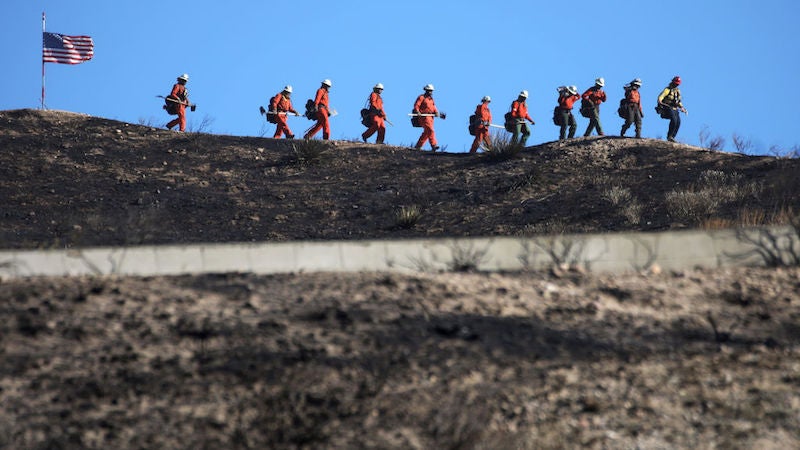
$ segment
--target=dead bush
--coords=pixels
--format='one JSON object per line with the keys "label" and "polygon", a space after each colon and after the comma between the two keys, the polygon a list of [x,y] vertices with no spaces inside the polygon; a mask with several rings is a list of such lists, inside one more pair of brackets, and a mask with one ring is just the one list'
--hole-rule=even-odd
{"label": "dead bush", "polygon": [[612,186],[612,187],[605,189],[602,194],[602,198],[610,203],[614,206],[618,206],[622,204],[626,204],[632,200],[632,195],[630,189],[618,186]]}
{"label": "dead bush", "polygon": [[619,208],[619,214],[623,216],[628,223],[633,224],[637,224],[641,222],[642,205],[634,199],[630,189],[618,186],[613,186],[604,190],[601,197],[612,205]]}
{"label": "dead bush", "polygon": [[510,160],[519,157],[520,153],[524,148],[522,144],[518,142],[512,142],[512,138],[510,134],[506,132],[496,133],[491,135],[491,147],[485,150],[485,154],[488,159],[493,162]]}
{"label": "dead bush", "polygon": [[395,224],[397,228],[406,229],[413,228],[418,222],[422,215],[420,208],[416,205],[409,206],[403,206],[398,209],[395,216]]}
{"label": "dead bush", "polygon": [[309,166],[318,164],[324,161],[327,157],[329,153],[330,147],[329,143],[323,140],[305,139],[292,142],[291,146],[293,153],[295,163],[302,166]]}
{"label": "dead bush", "polygon": [[751,197],[758,197],[763,189],[762,185],[754,182],[744,182],[742,174],[735,172],[728,173],[718,170],[706,170],[700,174],[697,183],[684,190],[674,190],[666,194],[665,201],[669,214],[674,218],[695,223],[701,223],[717,212],[721,205],[731,203],[740,203]]}

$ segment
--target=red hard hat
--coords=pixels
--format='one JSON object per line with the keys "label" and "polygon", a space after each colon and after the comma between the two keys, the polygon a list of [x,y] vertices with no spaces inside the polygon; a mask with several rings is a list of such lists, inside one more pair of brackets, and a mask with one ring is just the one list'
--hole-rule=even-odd
{"label": "red hard hat", "polygon": [[672,84],[673,83],[677,85],[681,84],[681,78],[679,76],[675,76],[672,80]]}

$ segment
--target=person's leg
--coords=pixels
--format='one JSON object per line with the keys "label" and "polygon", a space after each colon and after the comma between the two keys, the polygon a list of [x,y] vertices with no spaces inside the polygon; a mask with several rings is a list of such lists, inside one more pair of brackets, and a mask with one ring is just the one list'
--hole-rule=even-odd
{"label": "person's leg", "polygon": [[474,138],[473,142],[469,151],[469,153],[476,153],[478,148],[480,145],[482,138],[482,133],[479,131],[477,131]]}
{"label": "person's leg", "polygon": [[530,128],[528,124],[523,122],[521,125],[522,138],[521,143],[522,147],[526,146],[527,139],[529,138],[531,133]]}
{"label": "person's leg", "polygon": [[318,121],[321,125],[322,131],[323,132],[322,136],[324,140],[329,140],[330,136],[330,124],[328,110],[326,109],[320,109],[317,113]]}
{"label": "person's leg", "polygon": [[593,113],[593,117],[592,118],[594,122],[594,126],[599,136],[604,136],[604,134],[601,123],[600,118],[599,106],[596,106]]}
{"label": "person's leg", "polygon": [[524,123],[518,120],[514,119],[515,121],[515,125],[514,123],[512,138],[511,143],[515,145],[518,141],[522,127],[524,127]]}
{"label": "person's leg", "polygon": [[377,132],[377,138],[376,143],[379,144],[383,144],[385,139],[386,127],[383,118],[378,117],[379,120],[377,121],[378,125]]}
{"label": "person's leg", "polygon": [[560,121],[560,129],[559,140],[563,140],[566,138],[567,128],[569,125],[569,110],[559,109]]}
{"label": "person's leg", "polygon": [[637,108],[634,113],[635,133],[635,137],[637,138],[641,138],[642,120],[641,116],[641,112]]}
{"label": "person's leg", "polygon": [[577,128],[577,123],[575,118],[571,111],[568,111],[569,130],[569,134],[568,137],[570,138],[574,138]]}
{"label": "person's leg", "polygon": [[668,140],[675,141],[676,136],[680,126],[680,110],[673,108],[670,111],[671,115],[670,116],[670,120],[668,132]]}

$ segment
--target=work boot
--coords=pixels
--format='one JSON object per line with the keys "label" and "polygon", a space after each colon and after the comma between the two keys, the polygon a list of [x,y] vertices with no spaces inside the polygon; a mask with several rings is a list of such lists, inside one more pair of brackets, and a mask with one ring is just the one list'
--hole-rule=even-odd
{"label": "work boot", "polygon": [[295,136],[293,135],[288,135],[287,134],[286,139],[294,139]]}
{"label": "work boot", "polygon": [[362,133],[362,141],[365,143],[367,143],[367,139]]}
{"label": "work boot", "polygon": [[439,150],[440,146],[436,145],[435,145],[431,147],[432,151],[433,152],[437,152],[435,151]]}

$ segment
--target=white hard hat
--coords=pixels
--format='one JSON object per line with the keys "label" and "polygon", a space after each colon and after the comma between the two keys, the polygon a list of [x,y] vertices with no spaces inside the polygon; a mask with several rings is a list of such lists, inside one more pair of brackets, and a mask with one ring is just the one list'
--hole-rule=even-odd
{"label": "white hard hat", "polygon": [[482,102],[491,102],[491,97],[489,96],[485,96],[482,98]]}
{"label": "white hard hat", "polygon": [[327,86],[330,87],[332,86],[332,83],[330,79],[326,79],[322,81],[322,84]]}
{"label": "white hard hat", "polygon": [[434,91],[434,86],[431,84],[426,84],[423,89],[426,91]]}
{"label": "white hard hat", "polygon": [[629,84],[640,86],[642,85],[642,80],[638,78],[636,78]]}
{"label": "white hard hat", "polygon": [[570,93],[574,95],[575,93],[576,95],[578,91],[576,86],[572,85],[571,85],[567,88]]}
{"label": "white hard hat", "polygon": [[188,81],[189,79],[189,75],[185,73],[181,75],[177,78],[180,80]]}
{"label": "white hard hat", "polygon": [[603,87],[605,83],[604,78],[600,77],[595,80],[595,84],[598,86]]}
{"label": "white hard hat", "polygon": [[522,90],[519,95],[521,97],[527,98],[529,94],[527,90]]}
{"label": "white hard hat", "polygon": [[283,88],[283,92],[290,93],[294,92],[293,91],[293,89],[291,85],[287,85]]}
{"label": "white hard hat", "polygon": [[378,83],[372,88],[375,89],[384,89],[384,87],[382,83]]}

